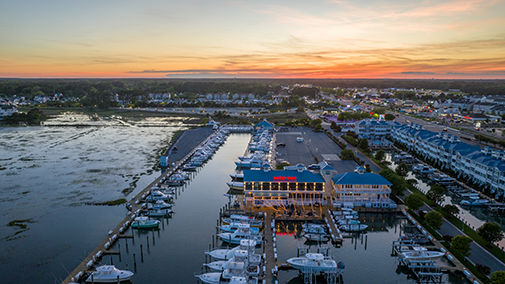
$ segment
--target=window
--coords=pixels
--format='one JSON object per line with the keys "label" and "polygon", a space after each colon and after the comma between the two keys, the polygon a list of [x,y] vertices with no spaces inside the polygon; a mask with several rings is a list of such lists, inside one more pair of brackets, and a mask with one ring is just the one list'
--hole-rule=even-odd
{"label": "window", "polygon": [[372,188],[377,189],[379,188],[379,185],[372,185]]}
{"label": "window", "polygon": [[350,184],[346,185],[345,186],[346,189],[353,188],[353,185],[348,185]]}
{"label": "window", "polygon": [[354,185],[355,188],[361,188],[363,186],[359,185]]}
{"label": "window", "polygon": [[363,188],[367,189],[370,188],[370,185],[363,185]]}

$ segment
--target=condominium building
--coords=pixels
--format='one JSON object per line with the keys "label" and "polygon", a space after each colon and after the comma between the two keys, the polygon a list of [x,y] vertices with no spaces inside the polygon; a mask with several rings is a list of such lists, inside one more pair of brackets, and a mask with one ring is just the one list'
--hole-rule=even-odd
{"label": "condominium building", "polygon": [[385,121],[384,116],[379,116],[378,120],[377,118],[366,119],[358,123],[356,128],[357,134],[359,139],[366,138],[369,142],[369,146],[380,146],[387,145],[389,142],[384,138],[391,133],[392,127],[392,123]]}
{"label": "condominium building", "polygon": [[392,139],[401,143],[408,147],[410,151],[421,155],[426,159],[430,159],[441,164],[442,169],[451,169],[457,173],[459,177],[467,177],[474,181],[490,188],[490,192],[495,194],[495,198],[501,196],[505,190],[505,156],[502,150],[495,151],[490,147],[486,147],[482,149],[476,145],[471,145],[460,141],[457,137],[447,133],[442,132],[438,133],[425,130],[422,125],[412,123],[408,124],[401,124],[395,123],[391,135]]}

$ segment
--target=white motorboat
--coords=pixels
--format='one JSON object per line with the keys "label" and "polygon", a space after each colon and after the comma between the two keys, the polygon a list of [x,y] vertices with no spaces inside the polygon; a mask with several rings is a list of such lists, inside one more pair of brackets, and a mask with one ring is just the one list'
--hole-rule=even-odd
{"label": "white motorboat", "polygon": [[147,216],[152,217],[162,217],[167,216],[173,213],[173,210],[169,209],[151,209],[147,211]]}
{"label": "white motorboat", "polygon": [[224,260],[214,261],[210,263],[204,265],[215,271],[223,271],[227,268],[229,263],[234,262],[247,262],[249,266],[256,266],[260,264],[262,260],[262,256],[259,254],[250,253],[252,252],[245,250],[235,250],[233,253],[233,257],[228,260]]}
{"label": "white motorboat", "polygon": [[172,199],[173,197],[173,195],[169,194],[165,194],[159,191],[152,191],[150,195],[146,197],[146,201],[151,202],[155,202],[159,200],[167,201]]}
{"label": "white motorboat", "polygon": [[239,191],[243,191],[244,189],[244,183],[242,182],[227,182],[226,184],[228,185],[230,189],[236,190]]}
{"label": "white motorboat", "polygon": [[327,242],[331,239],[330,238],[328,235],[322,234],[318,234],[306,233],[302,236],[305,237],[308,241],[317,242]]}
{"label": "white motorboat", "polygon": [[214,272],[212,273],[207,273],[200,275],[194,275],[197,277],[204,283],[209,284],[257,284],[259,280],[255,277],[250,277],[250,278],[242,276],[232,276],[228,279],[222,277],[222,273],[218,272]]}
{"label": "white motorboat", "polygon": [[239,226],[237,230],[232,233],[221,233],[216,235],[219,236],[223,242],[227,242],[233,244],[238,244],[243,240],[252,240],[256,241],[256,245],[260,245],[262,240],[262,236],[253,234],[251,228],[249,224],[239,224]]}
{"label": "white motorboat", "polygon": [[85,281],[89,283],[95,282],[96,283],[117,283],[119,278],[119,281],[126,281],[130,279],[134,274],[133,272],[126,270],[118,270],[115,266],[111,265],[104,265],[96,268],[96,271],[92,272],[90,276]]}
{"label": "white motorboat", "polygon": [[368,228],[368,225],[364,224],[362,224],[358,221],[354,220],[351,220],[346,222],[348,223],[339,225],[339,228],[344,231],[351,232],[355,232],[362,231]]}
{"label": "white motorboat", "polygon": [[327,230],[325,226],[324,225],[312,224],[307,224],[307,226],[305,226],[305,224],[301,226],[303,227],[302,231],[306,233],[313,234],[326,234],[327,232]]}
{"label": "white motorboat", "polygon": [[326,258],[323,254],[317,253],[308,253],[302,257],[296,257],[288,259],[287,262],[294,268],[302,271],[305,269],[310,269],[314,272],[329,271],[336,271],[344,268],[343,263],[339,262],[338,266],[336,261],[332,259]]}
{"label": "white motorboat", "polygon": [[173,206],[173,204],[165,202],[163,200],[159,200],[153,203],[147,203],[147,209],[171,209]]}
{"label": "white motorboat", "polygon": [[244,174],[230,174],[230,176],[233,182],[243,182],[244,176]]}
{"label": "white motorboat", "polygon": [[209,255],[215,259],[222,260],[228,260],[232,258],[235,254],[235,251],[240,250],[245,250],[249,252],[251,254],[253,254],[255,249],[256,243],[254,240],[241,240],[240,245],[234,248],[230,249],[217,249],[207,252],[204,253],[208,255]]}
{"label": "white motorboat", "polygon": [[447,175],[443,174],[434,173],[429,176],[432,182],[437,183],[441,185],[449,185],[453,183],[454,183],[455,179]]}
{"label": "white motorboat", "polygon": [[247,223],[252,227],[258,227],[258,228],[263,226],[263,222],[260,220],[256,220],[253,216],[239,215],[233,214],[228,218],[222,218],[222,223],[226,225],[228,225],[232,223]]}
{"label": "white motorboat", "polygon": [[486,199],[474,198],[469,198],[471,199],[463,200],[460,203],[460,205],[473,206],[483,206],[485,205],[490,201]]}
{"label": "white motorboat", "polygon": [[402,252],[400,257],[405,260],[409,261],[413,260],[417,261],[430,260],[435,260],[440,258],[444,256],[446,254],[445,253],[438,251],[428,251],[425,247],[419,246],[413,246],[411,250]]}
{"label": "white motorboat", "polygon": [[246,168],[261,168],[266,161],[261,159],[250,159],[252,160],[240,161],[236,161],[235,163],[237,167]]}
{"label": "white motorboat", "polygon": [[[243,223],[238,222],[234,222],[228,225],[223,225],[219,227],[222,232],[233,232],[235,231],[240,227],[238,226]],[[259,228],[257,227],[251,227],[251,233],[254,234],[258,234],[259,232]]]}

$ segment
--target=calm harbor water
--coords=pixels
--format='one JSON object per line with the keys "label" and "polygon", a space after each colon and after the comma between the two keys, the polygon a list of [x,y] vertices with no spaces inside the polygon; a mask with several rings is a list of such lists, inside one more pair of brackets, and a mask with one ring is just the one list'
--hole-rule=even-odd
{"label": "calm harbor water", "polygon": [[153,170],[158,160],[157,156],[167,144],[175,131],[183,128],[183,118],[177,119],[152,118],[126,121],[120,119],[94,120],[85,115],[65,114],[48,121],[47,125],[68,125],[63,127],[50,126],[36,127],[0,127],[0,273],[3,283],[57,283],[76,267],[82,260],[126,214],[125,206],[97,206],[88,204],[130,197],[150,183],[160,173]]}
{"label": "calm harbor water", "polygon": [[[58,283],[88,254],[126,214],[124,206],[95,206],[86,204],[125,197],[129,199],[160,174],[151,170],[157,162],[157,155],[167,143],[174,131],[183,127],[178,121],[158,121],[127,122],[101,121],[91,127],[41,127],[0,129],[0,166],[7,168],[1,171],[0,202],[1,209],[0,218],[0,273],[5,283]],[[246,134],[233,134],[208,163],[198,170],[187,185],[179,189],[172,218],[166,218],[158,231],[127,231],[134,234],[134,239],[120,239],[112,248],[121,251],[121,255],[105,256],[101,262],[107,264],[112,262],[120,269],[136,270],[132,283],[198,283],[194,275],[200,273],[206,258],[204,253],[209,247],[215,234],[219,211],[229,200],[224,195],[228,190],[229,174],[236,172],[234,161],[243,154],[250,136]],[[361,214],[360,219],[371,227],[367,233],[356,238],[346,238],[341,247],[331,247],[332,256],[346,265],[343,277],[345,283],[417,283],[398,267],[398,260],[391,256],[391,243],[399,236],[402,220],[392,215]],[[295,224],[278,224],[284,228],[278,236],[279,261],[283,261],[295,255],[300,239],[295,233]],[[297,271],[282,271],[279,275],[280,283],[302,283]],[[461,276],[445,275],[445,283],[466,283]],[[12,220],[26,220],[14,226],[6,226]],[[139,246],[143,245],[143,256]]]}

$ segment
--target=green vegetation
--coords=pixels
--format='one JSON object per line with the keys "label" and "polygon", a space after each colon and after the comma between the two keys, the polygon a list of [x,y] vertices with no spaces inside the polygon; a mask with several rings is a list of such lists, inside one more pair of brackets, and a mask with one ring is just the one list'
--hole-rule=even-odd
{"label": "green vegetation", "polygon": [[466,257],[470,256],[472,254],[469,252],[471,249],[470,244],[473,240],[471,239],[466,236],[461,235],[457,235],[452,239],[451,244],[451,248],[458,253],[463,256]]}
{"label": "green vegetation", "polygon": [[505,284],[505,271],[496,271],[492,273],[489,279],[490,280],[489,284]]}
{"label": "green vegetation", "polygon": [[436,230],[438,230],[441,228],[443,219],[443,215],[440,212],[436,211],[431,211],[424,216],[424,217],[426,221],[429,226]]}
{"label": "green vegetation", "polygon": [[402,177],[406,177],[408,173],[408,167],[406,163],[402,163],[398,165],[395,170],[396,174]]}
{"label": "green vegetation", "polygon": [[340,153],[340,158],[343,160],[355,160],[356,158],[352,150],[348,149],[342,149]]}
{"label": "green vegetation", "polygon": [[381,149],[377,151],[375,155],[375,159],[380,162],[382,162],[384,160],[385,156],[385,151],[382,149]]}
{"label": "green vegetation", "polygon": [[405,198],[404,202],[407,207],[412,210],[417,210],[423,206],[424,205],[423,196],[417,193],[412,193]]}
{"label": "green vegetation", "polygon": [[[402,177],[397,174],[392,170],[388,168],[384,168],[378,173],[381,175],[385,178],[390,182],[392,183],[391,190],[391,194],[395,195],[396,196],[400,196],[404,195],[407,188],[412,188],[412,186]],[[413,209],[416,210],[418,209]]]}
{"label": "green vegetation", "polygon": [[118,199],[109,201],[93,203],[95,205],[113,206],[120,205],[125,203],[128,201],[124,198],[122,198]]}
{"label": "green vegetation", "polygon": [[503,239],[504,235],[500,225],[494,222],[487,222],[477,229],[477,234],[483,238],[485,240],[490,243],[492,243],[500,241]]}
{"label": "green vegetation", "polygon": [[31,219],[24,219],[22,220],[16,220],[10,221],[7,225],[7,226],[12,227],[19,227],[21,229],[25,230],[27,229],[27,225],[23,223],[33,223],[35,222]]}
{"label": "green vegetation", "polygon": [[28,113],[19,112],[15,113],[10,116],[5,118],[4,120],[6,124],[13,125],[18,125],[23,124],[32,126],[33,125],[40,125],[42,121],[46,120],[46,115],[38,108],[33,108],[28,111]]}
{"label": "green vegetation", "polygon": [[442,186],[438,184],[433,184],[435,185],[432,185],[426,194],[426,197],[431,200],[437,204],[439,204],[444,201],[445,197],[444,198],[445,190]]}

